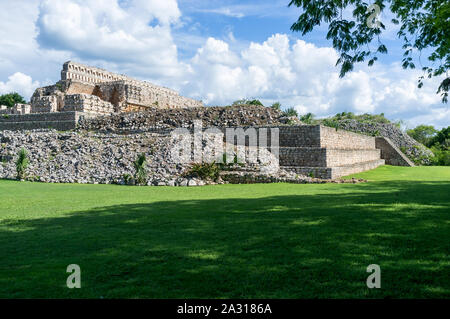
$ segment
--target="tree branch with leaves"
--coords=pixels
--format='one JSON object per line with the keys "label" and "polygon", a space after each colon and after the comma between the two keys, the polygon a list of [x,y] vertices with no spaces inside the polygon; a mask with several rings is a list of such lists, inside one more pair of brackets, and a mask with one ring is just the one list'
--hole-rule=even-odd
{"label": "tree branch with leaves", "polygon": [[[427,65],[422,66],[423,75],[418,78],[418,88],[422,87],[424,78],[444,77],[437,90],[437,94],[441,94],[442,102],[447,103],[450,84],[449,72],[450,62],[450,2],[446,0],[377,0],[371,5],[364,1],[358,0],[292,0],[288,5],[302,8],[303,12],[292,26],[291,30],[300,32],[304,35],[312,31],[322,23],[328,23],[328,32],[326,38],[331,41],[339,56],[336,66],[340,66],[340,77],[344,77],[349,72],[353,70],[355,64],[366,61],[370,67],[377,61],[380,54],[387,54],[388,50],[381,40],[381,36],[386,27],[382,22],[377,20],[378,13],[389,10],[395,17],[391,22],[400,26],[397,36],[402,40],[404,52],[402,62],[403,68],[408,69],[416,68],[413,58],[414,54],[427,55]],[[343,12],[347,9],[351,9],[351,18],[344,18]],[[369,48],[375,43],[376,49]]]}

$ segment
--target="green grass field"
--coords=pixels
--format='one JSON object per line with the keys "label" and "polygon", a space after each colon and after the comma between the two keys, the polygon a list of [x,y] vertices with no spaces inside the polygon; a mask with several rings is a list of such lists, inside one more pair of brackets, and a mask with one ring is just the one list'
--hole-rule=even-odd
{"label": "green grass field", "polygon": [[[226,185],[193,188],[135,187],[108,185],[69,185],[0,181],[0,298],[234,298],[450,298],[450,167],[424,167],[408,168],[385,166],[356,176],[368,179],[370,183],[350,184],[294,185],[290,184]],[[70,263],[81,266],[82,289],[68,289],[66,268]],[[382,289],[368,289],[366,284],[368,264],[380,264]]]}

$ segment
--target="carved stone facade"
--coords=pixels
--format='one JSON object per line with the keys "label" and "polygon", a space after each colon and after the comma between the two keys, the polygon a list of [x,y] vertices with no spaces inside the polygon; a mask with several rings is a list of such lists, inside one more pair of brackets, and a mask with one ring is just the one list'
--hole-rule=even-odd
{"label": "carved stone facade", "polygon": [[[64,63],[60,81],[54,85],[38,88],[34,93],[31,99],[30,113],[49,113],[54,112],[77,111],[102,115],[115,113],[130,112],[144,112],[150,108],[157,108],[164,109],[179,108],[202,107],[204,103],[192,99],[180,96],[176,91],[143,81],[139,81],[123,75],[116,74],[97,68],[87,66],[69,61]],[[12,110],[0,110],[0,113],[12,112]],[[12,114],[23,114],[21,113],[8,113]]]}
{"label": "carved stone facade", "polygon": [[[117,74],[98,68],[86,66],[81,64],[69,61],[64,64],[61,73],[61,81],[68,82],[75,82],[94,87],[93,94],[98,96],[102,99],[108,101],[114,105],[117,112],[141,111],[149,107],[164,108],[162,109],[174,108],[203,107],[203,102],[180,96],[177,92],[169,88],[161,87],[145,81],[139,81],[124,75]],[[86,92],[75,92],[78,93],[88,93]]]}

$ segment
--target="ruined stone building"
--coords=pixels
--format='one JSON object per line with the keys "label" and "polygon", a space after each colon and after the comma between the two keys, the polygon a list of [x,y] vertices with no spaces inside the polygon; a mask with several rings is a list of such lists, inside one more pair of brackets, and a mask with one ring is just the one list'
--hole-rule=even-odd
{"label": "ruined stone building", "polygon": [[64,112],[75,111],[103,115],[126,112],[140,112],[150,108],[186,108],[203,106],[203,102],[180,96],[177,91],[155,85],[148,82],[136,80],[127,76],[109,72],[105,70],[69,61],[64,64],[61,73],[61,80],[54,85],[38,88],[31,97],[31,106],[19,104],[10,109],[3,106],[0,110],[0,114],[18,114]]}

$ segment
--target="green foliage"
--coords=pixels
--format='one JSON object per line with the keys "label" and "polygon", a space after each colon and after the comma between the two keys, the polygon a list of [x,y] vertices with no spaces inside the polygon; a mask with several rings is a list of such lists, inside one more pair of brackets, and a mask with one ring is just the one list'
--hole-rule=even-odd
{"label": "green foliage", "polygon": [[276,110],[281,111],[281,103],[277,102],[276,102],[272,104],[271,107],[272,109]]}
{"label": "green foliage", "polygon": [[431,149],[434,155],[431,159],[432,164],[430,165],[441,166],[450,166],[450,151],[447,147],[447,149],[442,148],[438,146],[432,146]]}
{"label": "green foliage", "polygon": [[132,177],[130,174],[123,174],[122,177],[124,181],[125,185],[129,185],[131,181]]}
{"label": "green foliage", "polygon": [[284,116],[291,117],[293,116],[298,117],[298,113],[296,109],[292,107],[288,108],[283,112]]}
{"label": "green foliage", "polygon": [[384,113],[376,114],[371,114],[367,113],[360,115],[355,115],[354,113],[350,112],[341,112],[343,113],[339,113],[329,119],[331,119],[336,121],[347,120],[354,120],[361,123],[382,123],[387,124],[392,122],[385,117]]}
{"label": "green foliage", "polygon": [[325,126],[335,128],[337,132],[340,126],[340,125],[339,121],[334,118],[327,118],[329,119],[325,119],[321,120],[321,124]]}
{"label": "green foliage", "polygon": [[28,168],[29,162],[28,153],[23,147],[18,153],[18,158],[15,164],[16,164],[17,179],[19,180],[23,180],[25,177],[26,169]]}
{"label": "green foliage", "polygon": [[[291,0],[289,6],[296,6],[302,9],[302,13],[296,22],[292,25],[291,30],[300,32],[304,35],[312,31],[322,24],[328,25],[327,39],[332,41],[333,46],[340,55],[336,65],[341,65],[340,76],[344,77],[347,73],[353,70],[355,64],[367,61],[370,67],[377,61],[380,54],[387,54],[388,50],[381,40],[381,36],[387,27],[381,22],[373,24],[375,15],[373,7],[369,10],[370,3],[359,0],[319,0],[315,1],[305,0]],[[418,88],[422,88],[424,78],[446,76],[437,89],[437,94],[441,94],[443,102],[447,103],[450,80],[447,73],[450,67],[450,2],[446,0],[376,0],[375,4],[380,8],[381,12],[390,10],[395,17],[391,23],[400,24],[400,29],[397,34],[403,43],[403,55],[402,66],[406,69],[414,69],[413,53],[417,53],[419,57],[427,56],[428,66],[422,58],[424,76],[419,77]],[[349,18],[343,16],[347,12],[352,12]]]}
{"label": "green foliage", "polygon": [[63,84],[61,82],[58,82],[54,85],[59,89],[57,90],[63,91]]}
{"label": "green foliage", "polygon": [[217,181],[220,176],[221,168],[222,167],[214,162],[210,163],[207,163],[203,162],[205,163],[194,163],[185,175],[193,177],[197,177],[203,180],[210,180]]}
{"label": "green foliage", "polygon": [[300,121],[301,121],[306,124],[313,124],[314,118],[314,114],[310,113],[307,113],[307,114],[300,116]]}
{"label": "green foliage", "polygon": [[249,105],[264,106],[259,100],[255,99],[240,99],[242,100],[237,100],[232,103],[232,106],[245,105]]}
{"label": "green foliage", "polygon": [[444,128],[440,131],[439,131],[427,142],[426,146],[430,147],[431,151],[433,152],[434,156],[431,160],[433,165],[442,166],[450,166],[450,126],[446,128]]}
{"label": "green foliage", "polygon": [[428,145],[433,136],[437,133],[437,131],[433,126],[429,125],[420,125],[413,129],[411,129],[406,131],[406,133],[417,141],[423,144],[424,145]]}
{"label": "green foliage", "polygon": [[13,107],[16,103],[24,104],[26,103],[23,97],[17,93],[16,92],[12,92],[12,93],[5,94],[0,96],[0,105],[4,105],[9,107]]}
{"label": "green foliage", "polygon": [[143,185],[146,183],[147,179],[146,162],[146,156],[144,153],[139,155],[137,159],[133,164],[134,164],[135,172],[135,179],[137,184],[139,185]]}
{"label": "green foliage", "polygon": [[425,145],[429,147],[437,145],[442,148],[447,148],[447,150],[450,146],[450,126],[446,128],[444,128],[440,131],[439,131],[432,137],[427,145]]}

